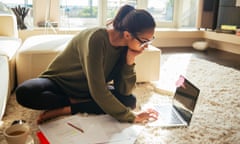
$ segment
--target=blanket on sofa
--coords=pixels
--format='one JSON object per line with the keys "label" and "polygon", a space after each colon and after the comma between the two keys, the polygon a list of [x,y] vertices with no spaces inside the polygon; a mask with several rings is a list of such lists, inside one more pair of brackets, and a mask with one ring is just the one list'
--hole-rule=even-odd
{"label": "blanket on sofa", "polygon": [[[233,144],[239,143],[240,139],[240,105],[239,101],[240,89],[239,90],[240,82],[240,71],[226,67],[204,60],[194,57],[190,54],[182,55],[163,55],[161,58],[161,62],[160,81],[156,82],[138,84],[134,92],[138,100],[137,110],[141,108],[144,105],[156,103],[165,103],[169,101],[174,90],[175,79],[181,74],[185,75],[190,80],[201,90],[197,105],[193,117],[190,127],[185,128],[162,128],[145,126],[144,130],[142,130],[135,143],[138,144],[189,144],[196,143]],[[2,132],[5,127],[11,124],[12,121],[16,119],[25,119],[31,127],[32,132],[32,136],[36,144],[37,143],[36,132],[38,128],[36,124],[36,119],[40,112],[34,110],[30,110],[22,107],[16,103],[14,94],[12,95],[7,106],[7,110],[2,122],[0,124],[0,143],[5,144],[6,143],[3,137]]]}

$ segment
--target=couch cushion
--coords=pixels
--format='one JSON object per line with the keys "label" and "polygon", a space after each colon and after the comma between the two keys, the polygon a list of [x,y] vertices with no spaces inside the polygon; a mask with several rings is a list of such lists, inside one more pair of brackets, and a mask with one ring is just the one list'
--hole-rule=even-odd
{"label": "couch cushion", "polygon": [[8,59],[12,59],[21,45],[22,42],[21,39],[17,38],[13,38],[9,37],[0,36],[0,55],[3,55],[8,57]]}
{"label": "couch cushion", "polygon": [[44,71],[57,54],[63,50],[74,35],[39,35],[37,36],[33,36],[26,39],[22,46],[19,50],[17,54],[16,60],[17,74],[17,78],[18,84],[22,83],[22,82],[31,78],[37,77],[40,73]]}
{"label": "couch cushion", "polygon": [[18,38],[18,37],[17,21],[15,16],[12,12],[12,14],[5,14],[1,13],[0,16],[0,36],[4,36]]}
{"label": "couch cushion", "polygon": [[0,36],[0,54],[1,56],[5,56],[8,60],[9,64],[9,69],[10,77],[9,75],[10,82],[10,86],[9,88],[11,92],[14,90],[16,83],[16,73],[15,66],[16,68],[15,61],[16,54],[21,45],[22,42],[21,39],[17,38],[9,37]]}
{"label": "couch cushion", "polygon": [[160,77],[160,61],[161,51],[160,49],[155,47],[151,45],[148,45],[150,46],[146,49],[145,49],[143,53],[136,57],[135,64],[136,62],[136,66],[137,82],[145,82],[154,81],[158,81]]}
{"label": "couch cushion", "polygon": [[62,51],[64,47],[70,41],[74,35],[40,35],[36,36],[33,36],[26,39],[21,47],[19,52],[22,54],[42,53],[57,52]]}
{"label": "couch cushion", "polygon": [[1,79],[0,86],[0,120],[1,120],[4,114],[7,101],[7,100],[9,96],[9,71],[8,58],[5,56],[0,56],[0,81]]}

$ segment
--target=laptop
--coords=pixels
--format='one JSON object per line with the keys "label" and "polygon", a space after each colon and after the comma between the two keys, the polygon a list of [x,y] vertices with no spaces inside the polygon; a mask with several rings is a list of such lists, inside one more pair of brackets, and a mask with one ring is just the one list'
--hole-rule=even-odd
{"label": "laptop", "polygon": [[185,127],[189,126],[191,121],[192,117],[197,101],[200,91],[200,90],[187,79],[183,76],[181,74],[178,80],[177,79],[176,85],[177,85],[175,93],[172,100],[172,103],[168,104],[160,105],[156,105],[152,108],[159,112],[159,115],[158,120],[149,123],[150,126],[170,127],[176,127],[185,126]]}

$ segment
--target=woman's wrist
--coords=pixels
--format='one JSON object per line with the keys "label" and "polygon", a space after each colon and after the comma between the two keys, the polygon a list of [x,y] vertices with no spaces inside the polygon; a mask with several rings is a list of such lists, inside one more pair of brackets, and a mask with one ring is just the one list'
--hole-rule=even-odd
{"label": "woman's wrist", "polygon": [[139,123],[137,119],[137,118],[136,116],[133,122],[134,123]]}
{"label": "woman's wrist", "polygon": [[131,56],[127,56],[126,63],[129,65],[133,65],[135,62],[135,57]]}
{"label": "woman's wrist", "polygon": [[137,115],[136,114],[134,121],[132,122],[137,123],[141,123],[141,120],[139,116]]}

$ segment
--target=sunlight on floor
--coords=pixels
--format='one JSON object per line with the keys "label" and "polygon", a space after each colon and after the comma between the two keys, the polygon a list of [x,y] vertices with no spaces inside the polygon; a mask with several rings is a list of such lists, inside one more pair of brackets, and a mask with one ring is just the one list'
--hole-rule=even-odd
{"label": "sunlight on floor", "polygon": [[179,77],[179,75],[183,75],[185,76],[187,72],[188,66],[192,56],[192,54],[174,54],[176,55],[164,56],[164,59],[163,57],[162,62],[160,68],[160,80],[152,83],[155,85],[155,91],[160,93],[162,94],[173,95],[173,94],[175,91],[175,83]]}

